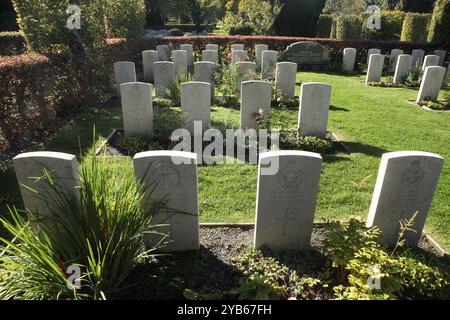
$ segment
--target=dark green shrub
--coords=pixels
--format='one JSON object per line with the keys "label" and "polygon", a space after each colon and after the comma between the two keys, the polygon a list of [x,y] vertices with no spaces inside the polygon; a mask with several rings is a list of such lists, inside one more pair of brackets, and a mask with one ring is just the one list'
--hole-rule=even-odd
{"label": "dark green shrub", "polygon": [[143,36],[145,29],[144,31],[146,15],[145,0],[109,0],[105,1],[106,5],[105,16],[107,23],[108,36],[111,38],[134,38]]}
{"label": "dark green shrub", "polygon": [[104,19],[100,19],[104,14],[105,9],[102,1],[94,1],[82,0],[77,2],[82,11],[82,29],[76,33],[67,29],[66,22],[69,16],[66,12],[67,7],[67,3],[55,0],[13,0],[18,17],[18,24],[26,40],[29,49],[39,52],[67,52],[80,51],[81,41],[84,46],[90,49],[102,47],[105,43],[106,36],[106,32]]}
{"label": "dark green shrub", "polygon": [[436,0],[400,0],[396,5],[395,9],[398,10],[406,12],[425,13],[432,13],[434,5]]}
{"label": "dark green shrub", "polygon": [[173,28],[168,31],[168,32],[170,36],[183,36],[184,34],[180,29],[176,28]]}
{"label": "dark green shrub", "polygon": [[328,153],[332,150],[333,146],[332,141],[325,139],[321,139],[314,136],[302,136],[299,131],[295,130],[281,130],[279,143],[280,149],[285,150],[299,150],[319,153],[324,154]]}
{"label": "dark green shrub", "polygon": [[336,37],[336,19],[333,18],[333,19],[330,32],[330,38],[331,38],[335,39]]}
{"label": "dark green shrub", "polygon": [[332,15],[324,15],[324,14],[319,16],[318,24],[317,29],[317,37],[322,38],[330,38],[333,21],[333,19]]}
{"label": "dark green shrub", "polygon": [[0,32],[0,55],[14,55],[22,53],[25,51],[25,40],[21,33],[19,32]]}
{"label": "dark green shrub", "polygon": [[427,32],[429,23],[431,19],[431,15],[429,14],[411,13],[407,13],[404,20],[402,30],[401,37],[401,41],[421,42],[425,42],[427,39]]}
{"label": "dark green shrub", "polygon": [[420,85],[423,72],[422,71],[420,68],[415,68],[408,72],[408,74],[402,80],[402,82],[405,86],[410,87],[419,87]]}
{"label": "dark green shrub", "polygon": [[362,13],[360,16],[362,21],[362,35],[364,39],[374,40],[387,41],[399,40],[401,35],[405,13],[401,11],[381,11],[381,29],[377,30],[377,29],[370,30],[372,29],[367,28],[367,19],[370,15],[366,13]]}
{"label": "dark green shrub", "polygon": [[281,0],[280,3],[283,6],[274,26],[274,30],[277,35],[296,36],[305,36],[314,37],[317,33],[317,21],[321,13],[325,3],[325,0]]}
{"label": "dark green shrub", "polygon": [[405,13],[401,11],[381,11],[381,34],[382,40],[388,41],[391,40],[399,40],[401,35]]}
{"label": "dark green shrub", "polygon": [[236,25],[229,27],[229,29],[228,34],[233,35],[251,35],[255,33],[255,28],[254,24],[248,22],[241,25]]}
{"label": "dark green shrub", "polygon": [[336,39],[359,39],[361,36],[361,32],[362,30],[360,17],[355,15],[345,15],[337,18],[336,25]]}
{"label": "dark green shrub", "polygon": [[428,41],[438,43],[441,45],[450,46],[450,0],[437,0],[433,14],[430,24],[429,32],[428,37]]}

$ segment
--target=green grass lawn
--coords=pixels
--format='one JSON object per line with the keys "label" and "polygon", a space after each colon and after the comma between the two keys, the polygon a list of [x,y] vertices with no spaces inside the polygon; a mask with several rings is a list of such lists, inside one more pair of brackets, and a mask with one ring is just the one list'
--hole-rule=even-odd
{"label": "green grass lawn", "polygon": [[[450,112],[432,112],[423,110],[411,104],[406,100],[414,100],[418,91],[412,89],[367,87],[362,76],[345,76],[333,74],[302,72],[298,74],[298,82],[324,82],[332,85],[333,89],[329,126],[329,130],[339,136],[351,151],[352,155],[325,156],[321,178],[316,215],[317,222],[323,219],[346,219],[353,214],[365,218],[368,211],[379,165],[381,155],[386,152],[409,150],[424,151],[438,153],[447,160],[445,164],[427,223],[425,228],[448,250],[450,246],[450,223],[449,219],[450,207],[450,126]],[[254,221],[256,190],[257,166],[248,164],[236,165],[215,165],[199,167],[199,203],[202,222],[250,222]],[[92,144],[92,128],[94,124],[99,135],[106,136],[112,128],[121,126],[121,113],[118,100],[112,106],[83,116],[65,127],[53,138],[33,149],[59,151],[80,154],[77,135],[80,138],[83,155]],[[213,124],[237,127],[239,123],[239,110],[234,109],[214,108],[212,112]],[[12,169],[3,169],[0,177],[3,181],[0,191],[4,194],[8,194],[11,203],[20,203],[20,198]],[[295,129],[299,110],[274,110],[272,115]],[[130,168],[131,163],[130,159],[124,159],[120,165]]]}

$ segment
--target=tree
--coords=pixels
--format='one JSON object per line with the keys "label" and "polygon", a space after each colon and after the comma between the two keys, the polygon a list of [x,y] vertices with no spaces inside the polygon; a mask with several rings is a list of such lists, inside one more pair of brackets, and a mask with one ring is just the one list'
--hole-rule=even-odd
{"label": "tree", "polygon": [[450,47],[450,0],[437,0],[435,6],[433,13],[428,36],[428,41],[438,43],[444,46]]}
{"label": "tree", "polygon": [[281,0],[282,9],[274,24],[275,33],[279,35],[298,36],[315,36],[317,31],[317,22],[326,0]]}
{"label": "tree", "polygon": [[345,15],[349,15],[353,14],[357,15],[365,11],[367,6],[364,0],[327,0],[323,9],[323,14],[330,14],[336,16]]}

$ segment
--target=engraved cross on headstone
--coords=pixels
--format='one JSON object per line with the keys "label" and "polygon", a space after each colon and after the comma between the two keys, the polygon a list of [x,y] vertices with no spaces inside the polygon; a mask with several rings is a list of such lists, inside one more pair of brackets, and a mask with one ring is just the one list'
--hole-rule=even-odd
{"label": "engraved cross on headstone", "polygon": [[289,220],[293,221],[297,220],[297,218],[294,214],[293,216],[292,213],[289,208],[285,208],[284,214],[276,218],[277,221],[282,221],[283,223],[282,236],[286,235],[287,231],[288,224]]}

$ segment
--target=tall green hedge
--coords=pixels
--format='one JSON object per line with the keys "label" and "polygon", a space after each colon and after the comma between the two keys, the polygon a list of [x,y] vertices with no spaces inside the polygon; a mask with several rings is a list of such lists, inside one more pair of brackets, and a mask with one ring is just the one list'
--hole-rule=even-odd
{"label": "tall green hedge", "polygon": [[430,26],[428,37],[428,41],[438,43],[445,46],[450,47],[450,0],[437,0],[431,21]]}
{"label": "tall green hedge", "polygon": [[362,32],[360,16],[355,15],[344,15],[337,18],[336,23],[336,39],[357,39],[361,38],[361,30]]}
{"label": "tall green hedge", "polygon": [[279,0],[279,2],[283,7],[277,19],[274,24],[274,30],[276,35],[297,36],[307,36],[314,37],[317,32],[317,22],[320,15],[325,4],[325,0]]}
{"label": "tall green hedge", "polygon": [[336,20],[337,19],[333,18],[330,34],[330,38],[336,38]]}
{"label": "tall green hedge", "polygon": [[401,37],[401,41],[406,41],[425,42],[427,39],[427,32],[429,23],[431,19],[431,14],[407,13],[404,20],[403,24]]}
{"label": "tall green hedge", "polygon": [[322,38],[330,38],[331,31],[333,22],[333,18],[332,15],[326,15],[324,14],[319,16],[319,18],[317,28],[317,37]]}
{"label": "tall green hedge", "polygon": [[145,33],[146,18],[146,14],[145,0],[107,0],[106,12],[108,36],[118,38],[132,38],[141,36]]}
{"label": "tall green hedge", "polygon": [[[18,23],[28,45],[28,49],[37,52],[56,52],[73,51],[76,47],[80,47],[80,40],[86,48],[92,48],[99,47],[105,44],[106,34],[103,16],[105,7],[106,0],[97,1],[81,0],[77,1],[61,0],[12,0],[18,17]],[[69,4],[77,4],[81,9],[82,18],[81,30],[77,30],[77,34],[66,27],[66,22],[70,14],[65,13]]]}
{"label": "tall green hedge", "polygon": [[381,11],[381,35],[383,40],[400,40],[405,14],[405,12],[399,11]]}

